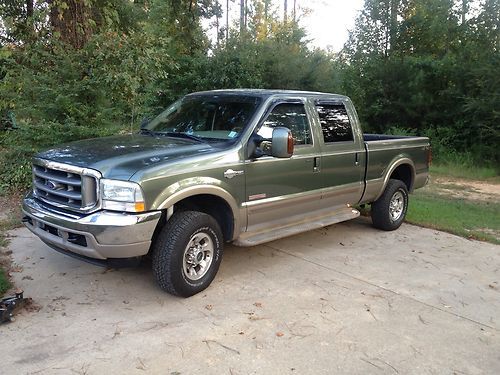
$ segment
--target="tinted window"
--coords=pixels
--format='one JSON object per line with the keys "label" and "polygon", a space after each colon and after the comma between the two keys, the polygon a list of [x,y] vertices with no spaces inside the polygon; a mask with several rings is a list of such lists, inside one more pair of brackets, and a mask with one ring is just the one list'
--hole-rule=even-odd
{"label": "tinted window", "polygon": [[291,103],[284,103],[276,106],[268,116],[257,133],[264,138],[271,138],[273,129],[276,127],[285,127],[291,130],[296,145],[312,144],[310,128],[304,106],[303,104]]}
{"label": "tinted window", "polygon": [[337,105],[317,105],[317,109],[321,125],[325,143],[348,141],[353,141],[353,136],[352,129],[346,109],[344,105],[339,104]]}

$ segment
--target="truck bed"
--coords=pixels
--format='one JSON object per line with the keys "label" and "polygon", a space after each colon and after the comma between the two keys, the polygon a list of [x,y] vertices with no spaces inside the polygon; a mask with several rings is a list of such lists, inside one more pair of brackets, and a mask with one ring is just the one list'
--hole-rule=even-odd
{"label": "truck bed", "polygon": [[[402,170],[400,173],[408,173],[406,180],[410,182],[408,188],[409,191],[424,186],[427,180],[428,174],[428,163],[427,156],[430,145],[429,138],[425,137],[411,136],[377,135],[379,134],[363,134],[366,153],[365,191],[361,203],[371,203],[379,197],[387,181],[386,180],[390,175],[389,167],[394,165],[396,160],[403,161],[414,168],[413,174],[411,170],[406,171]],[[411,175],[416,176],[411,181]]]}

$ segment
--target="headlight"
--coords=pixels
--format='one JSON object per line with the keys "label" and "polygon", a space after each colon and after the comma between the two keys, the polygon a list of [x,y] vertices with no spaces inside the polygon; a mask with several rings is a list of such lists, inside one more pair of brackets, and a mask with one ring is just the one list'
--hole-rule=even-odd
{"label": "headlight", "polygon": [[102,207],[105,209],[130,212],[141,212],[145,210],[145,205],[143,193],[141,188],[137,183],[125,181],[105,179],[100,180]]}

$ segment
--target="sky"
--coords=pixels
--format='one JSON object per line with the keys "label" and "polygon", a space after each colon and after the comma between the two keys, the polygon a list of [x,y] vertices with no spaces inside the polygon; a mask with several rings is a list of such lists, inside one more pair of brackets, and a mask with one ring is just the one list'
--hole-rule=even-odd
{"label": "sky", "polygon": [[[311,13],[302,17],[300,23],[307,31],[310,39],[313,39],[311,43],[317,47],[325,48],[330,47],[336,52],[340,51],[344,44],[348,38],[348,31],[353,28],[358,11],[362,9],[364,0],[297,0],[298,7],[304,6],[310,9]],[[288,3],[293,3],[293,0],[289,0]]]}
{"label": "sky", "polygon": [[[312,46],[326,49],[331,48],[334,52],[339,52],[348,38],[348,30],[353,28],[358,11],[362,9],[364,0],[296,0],[298,10],[298,14],[302,14],[304,8],[309,9],[309,13],[300,17],[300,25],[306,29]],[[230,0],[230,23],[238,22],[239,17],[239,1]],[[275,6],[280,17],[283,17],[283,0],[273,0],[273,5]],[[293,5],[293,0],[288,0],[288,7],[290,16],[291,16]],[[225,4],[225,0],[220,2]]]}

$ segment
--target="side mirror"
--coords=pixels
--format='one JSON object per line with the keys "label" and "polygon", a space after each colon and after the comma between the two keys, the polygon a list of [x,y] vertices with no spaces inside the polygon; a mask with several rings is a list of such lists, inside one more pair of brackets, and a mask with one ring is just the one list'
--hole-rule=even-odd
{"label": "side mirror", "polygon": [[294,147],[294,140],[291,132],[288,128],[284,127],[277,127],[273,129],[272,138],[272,156],[278,158],[289,158],[293,155]]}
{"label": "side mirror", "polygon": [[141,121],[140,126],[141,129],[147,128],[145,127],[149,124],[150,120],[148,117],[144,117]]}

